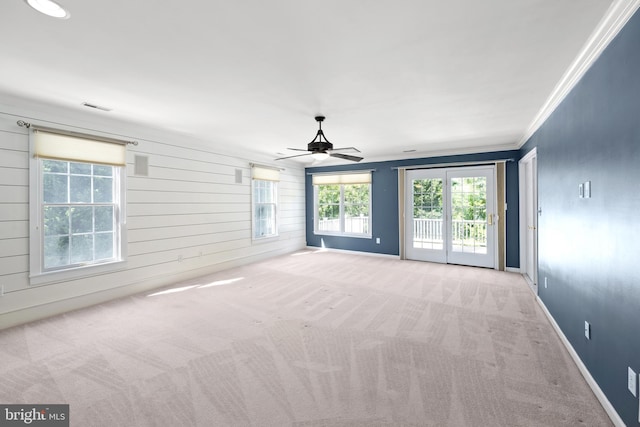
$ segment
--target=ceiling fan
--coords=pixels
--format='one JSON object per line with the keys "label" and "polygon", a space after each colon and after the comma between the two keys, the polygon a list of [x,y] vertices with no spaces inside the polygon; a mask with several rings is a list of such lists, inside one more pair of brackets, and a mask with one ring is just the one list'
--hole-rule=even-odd
{"label": "ceiling fan", "polygon": [[325,118],[324,116],[316,116],[315,119],[319,125],[319,129],[314,139],[307,145],[307,149],[288,148],[289,150],[298,151],[308,151],[308,153],[278,158],[274,160],[280,160],[311,155],[316,160],[320,161],[330,157],[334,157],[356,162],[363,160],[363,158],[361,157],[340,153],[336,151],[344,151],[351,150],[359,153],[360,151],[354,147],[338,148],[334,149],[332,144],[326,138],[322,130],[321,125]]}

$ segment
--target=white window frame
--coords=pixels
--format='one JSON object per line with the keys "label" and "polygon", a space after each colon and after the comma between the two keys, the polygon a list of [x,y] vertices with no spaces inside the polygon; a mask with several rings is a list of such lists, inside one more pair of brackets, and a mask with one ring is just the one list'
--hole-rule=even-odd
{"label": "white window frame", "polygon": [[[276,238],[279,236],[279,219],[278,196],[279,193],[278,188],[278,181],[254,179],[252,181],[252,240],[262,240]],[[256,236],[257,228],[256,220],[257,208],[262,205],[273,205],[275,211],[274,222],[275,220],[274,228],[275,232],[272,234]],[[260,182],[270,183],[275,187],[273,188],[274,194],[274,201],[270,203],[258,203],[256,200],[256,184]]]}
{"label": "white window frame", "polygon": [[[251,167],[251,175],[252,179],[251,190],[251,237],[253,242],[260,242],[267,241],[279,238],[279,225],[280,221],[279,214],[279,187],[280,173],[281,169],[273,167],[254,164],[252,162]],[[274,228],[275,232],[272,234],[256,236],[257,229],[256,216],[258,207],[265,204],[274,206],[275,210],[274,221],[275,221]],[[270,203],[258,203],[256,200],[256,182],[270,182],[274,187],[274,201]]]}
{"label": "white window frame", "polygon": [[[355,182],[349,182],[348,177],[345,183],[339,183],[340,179],[337,179],[338,182],[318,184],[313,184],[314,198],[314,234],[317,235],[340,236],[371,239],[373,235],[372,230],[372,186],[370,182],[368,184]],[[353,185],[355,184],[368,185],[369,193],[369,203],[368,207],[369,215],[369,228],[368,233],[359,233],[345,232],[345,209],[344,186],[347,185]],[[319,217],[318,213],[319,209],[319,185],[340,185],[339,215],[340,231],[338,232],[319,230]]]}
{"label": "white window frame", "polygon": [[[67,281],[126,269],[127,247],[126,200],[126,166],[114,166],[114,199],[118,201],[115,214],[116,240],[116,259],[111,261],[70,266],[66,268],[51,270],[44,270],[44,242],[43,211],[43,172],[42,164],[44,159],[35,155],[35,139],[33,129],[29,134],[30,157],[29,170],[30,181],[29,190],[30,207],[29,211],[30,225],[30,270],[29,275],[30,285],[35,286]],[[98,164],[71,159],[57,159],[63,161]],[[95,137],[99,141],[106,138]],[[90,142],[91,136],[85,136]],[[66,131],[60,130],[61,134]]]}

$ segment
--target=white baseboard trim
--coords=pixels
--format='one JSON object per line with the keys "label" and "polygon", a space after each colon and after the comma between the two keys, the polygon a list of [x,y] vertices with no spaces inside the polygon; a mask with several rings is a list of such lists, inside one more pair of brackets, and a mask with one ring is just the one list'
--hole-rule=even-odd
{"label": "white baseboard trim", "polygon": [[597,398],[607,413],[613,423],[617,427],[625,427],[626,425],[609,401],[592,376],[560,328],[542,300],[536,295],[536,300],[549,320],[551,324],[583,376]]}
{"label": "white baseboard trim", "polygon": [[328,252],[345,253],[345,254],[360,255],[388,258],[396,259],[400,259],[400,255],[395,255],[375,253],[371,252],[359,251],[346,250],[329,248],[323,248],[311,246],[307,246],[306,248],[313,251],[320,252],[324,251]]}
{"label": "white baseboard trim", "polygon": [[521,269],[519,268],[510,267],[506,267],[505,270],[506,272],[517,273],[521,273]]}

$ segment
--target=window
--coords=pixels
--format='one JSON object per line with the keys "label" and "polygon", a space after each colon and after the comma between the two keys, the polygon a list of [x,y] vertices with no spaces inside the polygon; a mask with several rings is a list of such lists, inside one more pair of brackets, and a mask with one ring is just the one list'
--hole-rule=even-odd
{"label": "window", "polygon": [[252,218],[253,239],[260,239],[278,236],[278,223],[277,218],[279,170],[264,167],[260,167],[253,165],[252,170],[253,220]]}
{"label": "window", "polygon": [[41,165],[43,181],[42,186],[42,212],[44,241],[43,250],[43,270],[46,271],[78,265],[112,261],[118,258],[116,249],[117,237],[115,222],[118,205],[114,196],[116,192],[113,166],[41,159]]}
{"label": "window", "polygon": [[91,274],[88,267],[101,267],[100,271],[112,269],[114,263],[124,260],[124,205],[123,200],[124,160],[125,144],[36,130],[32,135],[32,148],[34,156],[31,165],[31,174],[36,185],[31,187],[31,228],[31,276],[33,284],[44,283],[57,274],[66,273],[61,279],[74,277],[74,273]]}
{"label": "window", "polygon": [[357,237],[371,237],[371,173],[332,175],[314,175],[312,180],[314,188],[315,211],[314,230],[315,234],[326,234],[347,235]]}

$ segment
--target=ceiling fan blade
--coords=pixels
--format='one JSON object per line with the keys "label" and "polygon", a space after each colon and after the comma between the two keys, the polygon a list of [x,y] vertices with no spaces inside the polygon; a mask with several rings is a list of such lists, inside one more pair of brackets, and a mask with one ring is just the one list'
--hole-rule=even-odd
{"label": "ceiling fan blade", "polygon": [[334,152],[332,151],[338,151],[351,150],[359,153],[361,151],[354,147],[344,147],[342,148],[335,148],[330,151]]}
{"label": "ceiling fan blade", "polygon": [[288,150],[299,151],[303,151],[307,152],[309,150],[307,149],[303,149],[291,148],[287,148]]}
{"label": "ceiling fan blade", "polygon": [[[311,155],[313,153],[305,153],[307,154],[302,154],[290,156],[282,157],[274,159],[275,160],[280,160],[293,158],[298,157]],[[306,150],[299,150],[302,151],[308,151]]]}
{"label": "ceiling fan blade", "polygon": [[332,152],[328,154],[332,157],[334,157],[339,158],[356,162],[363,160],[363,158],[361,157],[354,156],[338,153],[334,153]]}

